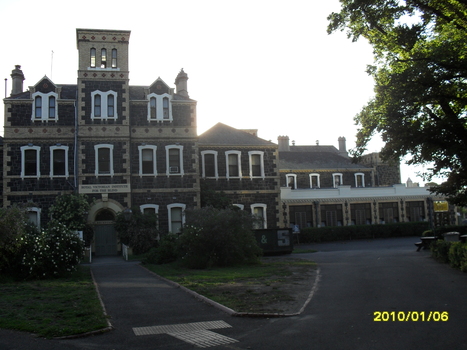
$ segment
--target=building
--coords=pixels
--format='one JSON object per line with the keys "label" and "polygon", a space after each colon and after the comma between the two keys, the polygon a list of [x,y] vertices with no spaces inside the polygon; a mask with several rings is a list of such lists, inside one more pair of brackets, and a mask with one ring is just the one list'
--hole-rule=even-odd
{"label": "building", "polygon": [[58,84],[46,76],[25,90],[23,86],[25,76],[19,65],[12,71],[12,94],[4,100],[5,115],[2,160],[2,207],[20,204],[28,206],[30,220],[41,226],[49,220],[49,208],[59,195],[71,193],[86,194],[93,202],[86,219],[95,229],[93,252],[98,255],[116,254],[121,248],[113,224],[117,214],[129,208],[158,214],[159,228],[162,232],[178,233],[185,220],[184,211],[201,207],[202,187],[225,193],[236,206],[264,219],[259,228],[325,226],[427,220],[427,198],[433,198],[426,189],[401,185],[399,167],[381,162],[377,154],[367,155],[360,164],[352,163],[347,154],[344,138],[339,138],[339,150],[333,146],[290,146],[288,137],[279,137],[278,144],[259,138],[256,129],[239,130],[220,123],[198,137],[196,103],[188,94],[188,76],[183,69],[176,75],[173,88],[159,77],[145,86],[131,86],[128,63],[130,30],[76,29],[76,40],[79,58],[76,84]]}

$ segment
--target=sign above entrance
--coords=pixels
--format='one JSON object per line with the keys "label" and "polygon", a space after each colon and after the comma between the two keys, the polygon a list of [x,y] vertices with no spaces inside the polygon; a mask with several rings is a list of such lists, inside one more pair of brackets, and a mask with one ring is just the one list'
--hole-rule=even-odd
{"label": "sign above entrance", "polygon": [[449,206],[447,201],[434,201],[433,203],[434,211],[437,212],[448,212],[449,210]]}
{"label": "sign above entrance", "polygon": [[126,193],[130,192],[130,185],[128,184],[94,184],[90,185],[80,185],[79,188],[79,193],[83,194],[104,193]]}

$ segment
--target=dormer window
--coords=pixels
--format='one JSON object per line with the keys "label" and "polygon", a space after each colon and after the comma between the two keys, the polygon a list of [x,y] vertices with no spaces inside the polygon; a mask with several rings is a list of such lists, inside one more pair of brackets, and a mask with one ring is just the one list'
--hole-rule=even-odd
{"label": "dormer window", "polygon": [[310,188],[320,188],[320,175],[316,173],[312,173],[311,175],[310,173]]}
{"label": "dormer window", "polygon": [[288,187],[292,189],[296,189],[297,187],[297,175],[295,174],[287,174],[286,177],[287,187]]}
{"label": "dormer window", "polygon": [[358,187],[365,187],[364,180],[364,174],[362,173],[355,173],[355,186]]}
{"label": "dormer window", "polygon": [[159,95],[153,93],[147,96],[149,100],[148,105],[148,121],[173,121],[172,112],[171,95],[166,93]]}
{"label": "dormer window", "polygon": [[332,174],[333,178],[333,187],[336,188],[342,185],[343,185],[342,173],[334,173]]}
{"label": "dormer window", "polygon": [[54,121],[58,119],[57,114],[57,100],[58,96],[55,92],[50,92],[46,94],[39,92],[37,92],[32,95],[33,101],[33,113],[32,118],[31,116],[32,121]]}

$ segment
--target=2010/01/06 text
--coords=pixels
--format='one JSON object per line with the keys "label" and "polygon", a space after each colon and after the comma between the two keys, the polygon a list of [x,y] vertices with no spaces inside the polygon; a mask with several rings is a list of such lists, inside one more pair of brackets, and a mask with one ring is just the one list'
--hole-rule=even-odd
{"label": "2010/01/06 text", "polygon": [[373,320],[377,322],[397,322],[395,321],[403,322],[414,321],[427,322],[434,321],[436,322],[440,321],[444,322],[449,320],[449,313],[446,311],[431,311],[427,312],[423,311],[375,311],[373,314],[374,318]]}

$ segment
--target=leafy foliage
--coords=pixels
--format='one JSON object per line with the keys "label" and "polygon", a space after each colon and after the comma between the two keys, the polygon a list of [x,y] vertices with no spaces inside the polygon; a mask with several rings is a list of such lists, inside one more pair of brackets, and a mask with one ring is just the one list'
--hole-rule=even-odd
{"label": "leafy foliage", "polygon": [[232,200],[222,191],[216,191],[209,186],[209,185],[202,181],[201,186],[201,207],[211,207],[221,209],[229,208],[232,204]]}
{"label": "leafy foliage", "polygon": [[10,208],[0,208],[0,273],[4,273],[13,269],[18,263],[18,256],[20,253],[22,238],[24,237],[28,230],[27,218],[25,210],[15,206]]}
{"label": "leafy foliage", "polygon": [[342,5],[340,13],[332,13],[329,17],[328,34],[338,30],[347,30],[348,37],[355,41],[363,36],[374,48],[375,64],[368,67],[368,72],[375,79],[375,96],[354,119],[360,127],[357,136],[357,146],[353,153],[357,158],[365,151],[367,143],[378,132],[386,143],[381,152],[382,158],[399,160],[404,156],[410,156],[407,164],[433,164],[432,168],[425,171],[424,178],[430,180],[435,176],[446,176],[447,182],[433,188],[435,192],[450,197],[454,204],[467,204],[467,198],[467,54],[467,3],[456,0],[340,0]]}
{"label": "leafy foliage", "polygon": [[173,234],[167,234],[162,237],[159,242],[157,247],[152,248],[148,253],[143,262],[147,264],[165,264],[173,262],[177,260],[178,258],[177,252],[178,248],[178,236]]}
{"label": "leafy foliage", "polygon": [[191,268],[206,268],[216,266],[231,266],[236,264],[249,263],[257,263],[262,252],[258,246],[252,230],[255,219],[248,213],[242,210],[226,209],[218,209],[210,207],[206,208],[198,209],[187,212],[187,225],[183,226],[182,233],[179,238],[179,256],[184,264]]}
{"label": "leafy foliage", "polygon": [[90,205],[86,196],[81,194],[66,194],[57,197],[55,203],[51,206],[49,210],[52,216],[53,220],[57,221],[67,226],[70,230],[81,231],[85,229],[86,223],[85,218],[88,212]]}
{"label": "leafy foliage", "polygon": [[124,244],[132,247],[135,254],[142,254],[157,246],[157,241],[159,237],[158,222],[158,218],[156,214],[150,213],[142,213],[139,208],[136,207],[132,209],[131,219],[127,220],[123,212],[117,213],[115,223],[115,228],[120,241]]}

